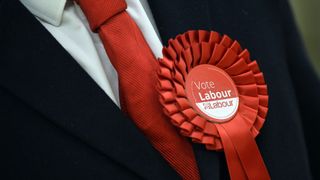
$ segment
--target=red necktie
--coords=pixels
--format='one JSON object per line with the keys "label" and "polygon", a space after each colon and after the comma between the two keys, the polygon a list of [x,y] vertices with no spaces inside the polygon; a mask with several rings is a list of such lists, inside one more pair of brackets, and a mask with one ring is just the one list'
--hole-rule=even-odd
{"label": "red necktie", "polygon": [[162,108],[158,100],[158,94],[156,90],[157,76],[157,72],[158,63],[151,51],[138,27],[125,10],[127,6],[124,0],[77,0],[88,20],[92,31],[98,32],[108,55],[119,76],[120,101],[122,110],[133,120],[136,125],[144,134],[165,159],[177,172],[183,179],[200,179],[196,163],[191,145],[186,139],[179,135],[174,127],[170,123],[163,113]]}

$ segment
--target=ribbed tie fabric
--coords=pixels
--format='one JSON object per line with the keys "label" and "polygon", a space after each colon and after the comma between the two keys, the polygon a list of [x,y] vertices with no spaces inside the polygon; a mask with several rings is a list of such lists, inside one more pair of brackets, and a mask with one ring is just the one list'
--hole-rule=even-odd
{"label": "ribbed tie fabric", "polygon": [[125,10],[127,6],[124,0],[77,0],[78,3],[89,21],[90,27],[94,32],[98,32],[108,55],[119,76],[119,83],[121,108],[133,121],[136,125],[144,134],[163,157],[176,171],[183,179],[188,179],[193,180],[200,179],[193,151],[191,145],[186,139],[179,135],[177,131],[170,123],[163,113],[162,108],[158,100],[158,94],[156,90],[158,62],[151,51],[138,27]]}

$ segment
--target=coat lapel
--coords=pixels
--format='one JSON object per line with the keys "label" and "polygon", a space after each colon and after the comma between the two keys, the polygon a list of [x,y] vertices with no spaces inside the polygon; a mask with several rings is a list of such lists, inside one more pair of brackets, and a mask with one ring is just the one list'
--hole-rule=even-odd
{"label": "coat lapel", "polygon": [[[172,38],[189,30],[195,30],[199,29],[210,30],[212,29],[212,18],[209,13],[209,1],[194,1],[176,0],[169,3],[165,3],[161,0],[150,0],[148,2],[150,7],[161,37],[161,39],[165,46],[167,45],[167,41]],[[203,145],[193,143],[193,148],[200,173],[201,179],[222,179],[227,176],[227,171],[224,154],[221,152],[207,151]]]}
{"label": "coat lapel", "polygon": [[28,11],[17,1],[2,1],[0,12],[0,16],[1,22],[6,25],[0,28],[1,40],[6,43],[1,43],[0,68],[0,86],[10,91],[15,95],[40,113],[47,119],[95,149],[99,152],[104,154],[114,161],[121,164],[126,168],[143,178],[150,179],[166,179],[179,178],[174,170],[170,168],[160,155],[150,144],[143,135],[128,118],[124,116],[118,108],[75,61],[62,47]]}

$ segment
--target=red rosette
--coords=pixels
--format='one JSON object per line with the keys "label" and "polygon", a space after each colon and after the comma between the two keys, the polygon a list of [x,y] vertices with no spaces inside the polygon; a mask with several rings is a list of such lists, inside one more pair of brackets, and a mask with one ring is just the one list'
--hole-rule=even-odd
{"label": "red rosette", "polygon": [[[163,47],[163,57],[159,62],[158,78],[159,82],[157,87],[160,95],[160,103],[162,104],[164,112],[169,118],[172,124],[177,127],[182,135],[191,138],[193,142],[204,144],[207,149],[221,151],[227,147],[234,148],[240,158],[241,164],[245,164],[240,156],[244,156],[244,161],[248,159],[245,148],[242,149],[238,142],[244,139],[237,140],[237,130],[249,131],[242,138],[251,136],[253,140],[258,134],[264,123],[268,109],[268,99],[267,86],[265,82],[263,74],[260,70],[256,60],[252,61],[248,50],[242,48],[238,42],[225,35],[221,35],[217,32],[200,30],[194,30],[179,35],[174,39],[170,39],[167,47]],[[186,80],[188,75],[194,68],[206,64],[211,65],[220,69],[228,75],[232,80],[237,90],[239,100],[237,111],[232,118],[224,122],[215,122],[204,117],[190,102],[186,93]],[[229,149],[226,155],[230,172],[230,164],[235,151]],[[247,170],[250,169],[243,165],[242,169],[245,171],[244,176],[249,177]]]}

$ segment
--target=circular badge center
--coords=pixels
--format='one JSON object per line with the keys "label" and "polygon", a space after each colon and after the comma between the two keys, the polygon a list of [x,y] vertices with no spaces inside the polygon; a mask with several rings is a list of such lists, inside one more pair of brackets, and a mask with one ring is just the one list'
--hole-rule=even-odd
{"label": "circular badge center", "polygon": [[190,71],[186,79],[185,85],[187,97],[193,108],[202,116],[208,120],[215,122],[224,122],[230,120],[236,113],[238,109],[239,103],[239,98],[237,89],[232,79],[226,72],[221,69],[217,67],[212,65],[205,64],[197,66]]}

